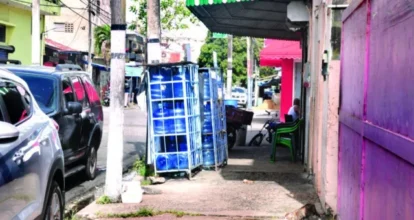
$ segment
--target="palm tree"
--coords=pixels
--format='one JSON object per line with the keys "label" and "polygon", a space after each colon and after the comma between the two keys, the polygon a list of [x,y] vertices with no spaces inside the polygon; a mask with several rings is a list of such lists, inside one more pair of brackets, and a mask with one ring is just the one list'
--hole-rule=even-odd
{"label": "palm tree", "polygon": [[104,25],[95,27],[94,31],[95,47],[97,54],[101,55],[102,53],[102,48],[104,44],[104,48],[109,50],[110,48],[111,30],[111,29],[110,25],[106,24]]}

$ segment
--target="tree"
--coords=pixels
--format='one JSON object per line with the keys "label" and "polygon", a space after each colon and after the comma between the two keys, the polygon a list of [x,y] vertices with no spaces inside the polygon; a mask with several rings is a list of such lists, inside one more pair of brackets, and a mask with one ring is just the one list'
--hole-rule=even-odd
{"label": "tree", "polygon": [[[213,50],[217,52],[218,65],[223,73],[226,73],[227,65],[227,39],[212,38],[212,33],[209,31],[205,44],[202,46],[200,55],[198,61],[200,67],[213,67],[213,56],[212,58]],[[247,61],[246,63],[247,56],[247,46],[245,37],[233,37],[233,84],[237,84],[243,86],[247,86]],[[259,56],[259,53],[263,46],[263,39],[255,39],[256,43],[254,48],[255,60],[258,60]]]}
{"label": "tree", "polygon": [[[161,22],[161,31],[170,30],[187,29],[190,23],[194,24],[198,23],[198,19],[186,8],[184,1],[170,0],[160,0]],[[136,30],[137,24],[141,34],[146,34],[147,28],[147,0],[133,0],[138,6],[134,5],[130,6],[129,10],[137,15],[137,21],[133,24],[129,26],[129,29]]]}
{"label": "tree", "polygon": [[102,55],[102,48],[104,44],[104,49],[105,48],[110,48],[111,30],[111,29],[110,25],[106,24],[101,26],[96,26],[94,29],[94,38],[95,42],[94,46],[95,48],[95,52],[100,55]]}

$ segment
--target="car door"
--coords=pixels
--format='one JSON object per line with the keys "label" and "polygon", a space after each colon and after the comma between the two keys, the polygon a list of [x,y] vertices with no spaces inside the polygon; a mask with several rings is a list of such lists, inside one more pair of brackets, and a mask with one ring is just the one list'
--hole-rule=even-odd
{"label": "car door", "polygon": [[71,77],[71,81],[75,92],[75,96],[78,102],[82,103],[82,112],[80,116],[81,116],[82,124],[81,133],[80,146],[79,150],[81,150],[86,149],[84,148],[88,146],[88,142],[93,126],[92,128],[93,119],[94,119],[90,104],[83,85],[81,79],[78,77]]}
{"label": "car door", "polygon": [[19,139],[11,140],[4,140],[0,142],[0,219],[29,219],[40,214],[42,196],[40,182],[42,177],[41,168],[42,162],[40,156],[41,153],[38,138],[41,131],[44,126],[44,122],[37,120],[32,117],[32,98],[22,86],[14,82],[8,81],[0,81],[0,120],[6,122],[15,126],[19,132]]}
{"label": "car door", "polygon": [[[59,135],[61,142],[62,147],[64,151],[65,157],[65,164],[69,164],[77,159],[83,155],[76,154],[80,147],[80,143],[82,131],[82,119],[80,115],[72,114],[66,114],[64,113],[61,117],[57,119],[57,124],[58,122],[60,128],[59,131]],[[77,101],[74,89],[72,86],[70,78],[64,78],[62,81],[63,104],[63,108],[66,108],[68,103]]]}

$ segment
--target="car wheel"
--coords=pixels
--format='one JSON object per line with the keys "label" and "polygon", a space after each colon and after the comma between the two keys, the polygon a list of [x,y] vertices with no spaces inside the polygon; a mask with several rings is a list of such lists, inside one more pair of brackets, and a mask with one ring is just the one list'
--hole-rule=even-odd
{"label": "car wheel", "polygon": [[63,202],[63,195],[61,190],[57,182],[53,181],[52,185],[51,186],[49,197],[47,201],[47,205],[45,219],[48,220],[63,220],[64,207]]}
{"label": "car wheel", "polygon": [[88,156],[86,162],[86,169],[85,173],[87,178],[90,180],[94,179],[96,175],[97,161],[97,151],[95,147],[93,146],[91,146],[89,150]]}

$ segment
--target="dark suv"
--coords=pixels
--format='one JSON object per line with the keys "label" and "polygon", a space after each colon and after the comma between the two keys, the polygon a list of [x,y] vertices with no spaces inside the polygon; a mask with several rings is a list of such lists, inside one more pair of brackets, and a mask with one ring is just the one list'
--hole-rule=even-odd
{"label": "dark suv", "polygon": [[7,69],[23,79],[27,83],[42,111],[57,122],[59,126],[59,136],[64,153],[65,165],[66,168],[65,177],[69,176],[80,171],[84,171],[88,179],[96,178],[97,152],[102,138],[103,114],[102,108],[99,96],[88,74],[85,72],[75,69],[66,69],[61,66],[55,68],[7,65],[3,67]]}

